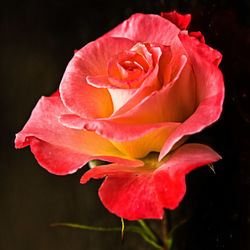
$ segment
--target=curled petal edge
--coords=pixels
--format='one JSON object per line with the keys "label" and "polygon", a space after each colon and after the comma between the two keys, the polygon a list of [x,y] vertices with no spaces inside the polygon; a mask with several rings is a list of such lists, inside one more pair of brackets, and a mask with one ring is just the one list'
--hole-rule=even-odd
{"label": "curled petal edge", "polygon": [[60,115],[59,121],[62,125],[71,128],[80,130],[85,129],[89,131],[93,131],[97,134],[105,138],[105,139],[112,140],[118,142],[125,142],[131,140],[137,139],[145,135],[155,129],[163,127],[170,125],[171,126],[180,123],[168,122],[164,123],[148,124],[127,124],[123,123],[115,122],[111,120],[92,120],[83,118],[76,115],[70,114]]}

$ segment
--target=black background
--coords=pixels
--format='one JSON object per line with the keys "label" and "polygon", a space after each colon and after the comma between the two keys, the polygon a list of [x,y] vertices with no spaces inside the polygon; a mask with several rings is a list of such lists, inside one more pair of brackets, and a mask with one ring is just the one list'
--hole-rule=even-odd
{"label": "black background", "polygon": [[[39,166],[28,148],[21,150],[14,150],[14,137],[16,132],[20,131],[41,95],[50,96],[57,88],[66,66],[73,55],[74,50],[97,38],[136,12],[159,14],[162,11],[177,10],[182,13],[192,13],[191,31],[199,30],[205,35],[206,43],[220,51],[224,56],[220,67],[225,77],[226,97],[222,117],[217,123],[195,136],[191,140],[210,145],[223,156],[223,160],[215,164],[216,176],[207,166],[194,171],[187,176],[187,194],[177,209],[170,214],[168,223],[172,226],[187,217],[189,221],[176,232],[174,249],[184,250],[229,249],[249,249],[249,216],[250,118],[249,92],[250,88],[250,55],[249,51],[250,39],[250,1],[243,0],[232,3],[226,0],[208,1],[203,0],[179,1],[156,0],[110,1],[40,1],[7,1],[0,5],[0,80],[1,92],[0,96],[1,124],[1,159],[0,192],[1,196],[0,215],[0,250],[36,250],[131,249],[152,249],[138,235],[126,234],[124,244],[121,244],[119,233],[107,233],[91,232],[68,228],[50,228],[51,223],[65,221],[98,226],[119,226],[120,222],[118,218],[107,211],[98,199],[97,190],[102,181],[92,181],[85,185],[79,185],[80,177],[87,168],[85,167],[73,175],[62,177],[51,175]],[[158,230],[161,222],[149,220],[149,223]]]}

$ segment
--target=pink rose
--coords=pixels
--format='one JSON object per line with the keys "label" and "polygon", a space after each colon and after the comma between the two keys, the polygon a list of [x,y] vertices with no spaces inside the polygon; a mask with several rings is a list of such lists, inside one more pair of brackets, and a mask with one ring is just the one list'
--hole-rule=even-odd
{"label": "pink rose", "polygon": [[102,178],[107,176],[99,191],[100,198],[109,211],[121,217],[133,220],[145,218],[162,218],[165,208],[175,209],[185,194],[185,175],[194,168],[219,160],[220,156],[207,146],[199,144],[189,144],[179,147],[189,135],[199,132],[217,120],[221,114],[224,95],[223,77],[218,65],[222,57],[219,52],[206,45],[200,31],[188,34],[186,30],[191,18],[190,14],[183,16],[175,12],[161,14],[163,16],[136,14],[100,38],[77,51],[67,67],[58,91],[50,97],[42,97],[34,109],[29,120],[21,132],[17,134],[15,144],[18,149],[30,145],[32,151],[40,165],[52,173],[62,175],[73,173],[93,159],[102,159],[112,164],[96,167],[85,173],[81,180],[83,184],[91,178]]}

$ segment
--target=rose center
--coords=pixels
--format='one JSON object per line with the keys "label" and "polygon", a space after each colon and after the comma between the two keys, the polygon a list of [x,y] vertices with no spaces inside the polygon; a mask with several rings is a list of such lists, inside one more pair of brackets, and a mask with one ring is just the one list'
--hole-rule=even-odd
{"label": "rose center", "polygon": [[151,45],[138,42],[129,50],[125,50],[120,53],[116,55],[107,62],[107,74],[99,76],[87,76],[86,79],[89,84],[96,87],[105,87],[109,89],[136,89],[140,87],[142,83],[148,76],[154,67],[154,60],[153,56],[151,52]]}

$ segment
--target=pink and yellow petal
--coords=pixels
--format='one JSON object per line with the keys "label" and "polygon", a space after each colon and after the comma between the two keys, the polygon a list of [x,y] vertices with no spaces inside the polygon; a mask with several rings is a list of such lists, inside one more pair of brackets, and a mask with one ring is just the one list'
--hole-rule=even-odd
{"label": "pink and yellow petal", "polygon": [[[119,116],[127,112],[132,108],[139,104],[142,100],[152,93],[152,92],[161,88],[161,84],[158,78],[159,68],[159,61],[162,54],[162,52],[159,47],[157,51],[156,50],[155,61],[156,65],[153,66],[155,67],[151,67],[147,73],[147,77],[144,80],[139,88],[133,94],[128,100],[127,102],[123,104],[120,108],[113,113],[112,116],[113,117]],[[120,97],[116,96],[116,99]]]}
{"label": "pink and yellow petal", "polygon": [[223,77],[221,72],[217,66],[219,60],[218,53],[208,46],[201,43],[196,39],[185,34],[181,34],[180,38],[186,50],[189,55],[190,60],[195,77],[196,83],[196,105],[197,107],[194,113],[180,126],[175,130],[173,134],[169,137],[160,154],[159,161],[171,150],[172,146],[184,136],[193,134],[199,132],[203,129],[216,121],[219,117],[222,111],[222,107],[224,98],[224,84]]}
{"label": "pink and yellow petal", "polygon": [[[78,65],[77,59],[74,57],[67,67],[67,68],[60,85],[60,94],[65,106],[70,110],[75,113],[81,116],[90,118],[109,117],[113,112],[113,107],[111,98],[107,89],[94,87],[88,84],[86,80],[86,76],[79,70]],[[71,97],[74,96],[74,98]]]}
{"label": "pink and yellow petal", "polygon": [[145,157],[151,152],[160,152],[167,139],[180,124],[181,123],[167,123],[162,126],[163,127],[156,128],[151,131],[143,136],[137,139],[123,142],[120,142],[112,141],[112,144],[121,152],[131,157],[131,158],[135,158],[140,159]]}
{"label": "pink and yellow petal", "polygon": [[90,134],[92,130],[98,135],[106,139],[113,141],[120,142],[124,142],[137,139],[142,137],[152,131],[156,129],[166,127],[163,131],[175,129],[180,123],[173,123],[169,122],[165,123],[141,124],[120,123],[119,119],[115,120],[105,119],[107,120],[95,120],[85,119],[75,115],[71,114],[64,114],[66,115],[61,115],[59,120],[62,125],[69,128],[73,129],[82,130],[87,130]]}
{"label": "pink and yellow petal", "polygon": [[114,113],[115,112],[121,108],[131,97],[132,96],[134,95],[137,90],[138,89],[119,89],[109,88],[108,90],[111,96],[113,104],[114,109]]}
{"label": "pink and yellow petal", "polygon": [[113,111],[112,101],[108,90],[104,88],[96,88],[87,84],[86,77],[88,76],[107,75],[107,64],[110,59],[124,50],[129,49],[136,43],[125,38],[112,38],[108,37],[106,38],[102,38],[88,44],[76,53],[68,65],[65,72],[59,88],[62,100],[66,107],[74,113],[84,117],[92,118],[109,117]]}
{"label": "pink and yellow petal", "polygon": [[[117,162],[122,163],[126,162],[135,165],[139,165],[142,163],[123,154],[113,146],[111,142],[92,132],[67,128],[57,121],[60,115],[66,113],[70,113],[64,106],[61,101],[59,95],[54,95],[51,97],[42,97],[34,109],[29,120],[24,127],[22,131],[17,134],[15,142],[16,148],[20,148],[31,145],[31,148],[41,165],[51,172],[56,168],[53,164],[59,168],[57,174],[63,174],[70,173],[77,170],[79,167],[84,165],[89,159],[98,158],[107,160],[108,159]],[[58,159],[58,155],[63,155],[64,153],[65,159]]]}
{"label": "pink and yellow petal", "polygon": [[51,173],[58,175],[64,175],[71,174],[75,172],[86,164],[90,161],[96,159],[100,159],[100,160],[112,162],[123,165],[127,165],[136,167],[144,164],[142,162],[129,159],[112,156],[101,155],[95,156],[90,156],[76,150],[63,147],[58,145],[54,145],[44,141],[40,140],[35,137],[29,137],[29,141],[31,150],[40,165],[44,168]]}
{"label": "pink and yellow petal", "polygon": [[[128,121],[133,124],[145,124],[167,122],[181,122],[185,120],[185,118],[192,114],[195,108],[196,95],[195,88],[195,82],[191,68],[190,63],[187,65],[187,60],[185,56],[182,56],[179,61],[179,70],[175,69],[175,73],[172,72],[171,77],[171,82],[167,82],[163,88],[159,90],[154,91],[135,106],[125,113],[117,116],[113,116],[109,120],[118,121],[124,123]],[[178,78],[182,78],[179,81]]]}
{"label": "pink and yellow petal", "polygon": [[22,131],[17,134],[15,143],[17,148],[27,146],[26,141],[28,137],[35,137],[54,145],[59,145],[64,146],[78,150],[88,154],[103,152],[110,152],[114,149],[112,145],[108,141],[93,133],[92,132],[75,130],[63,126],[58,120],[61,114],[71,114],[70,110],[67,110],[61,101],[60,96],[53,96],[51,97],[42,97],[37,104],[32,113],[30,118],[24,127]]}

